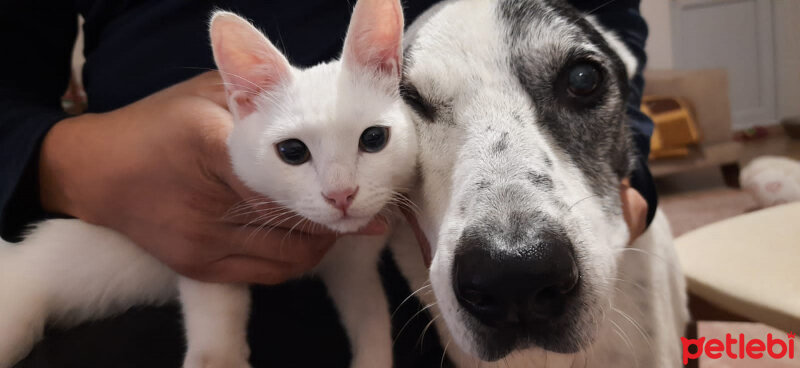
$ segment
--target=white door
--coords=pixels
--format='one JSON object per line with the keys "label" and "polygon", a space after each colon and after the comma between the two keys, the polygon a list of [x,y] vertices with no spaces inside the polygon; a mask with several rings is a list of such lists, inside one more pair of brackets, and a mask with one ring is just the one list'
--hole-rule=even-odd
{"label": "white door", "polygon": [[672,0],[672,15],[673,49],[675,69],[725,68],[728,73],[733,124],[734,129],[743,129],[757,125],[776,124],[776,95],[772,4],[772,0]]}

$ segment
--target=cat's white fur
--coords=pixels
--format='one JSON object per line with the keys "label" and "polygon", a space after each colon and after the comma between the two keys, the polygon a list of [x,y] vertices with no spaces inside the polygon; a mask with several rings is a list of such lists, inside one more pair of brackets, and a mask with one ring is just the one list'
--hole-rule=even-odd
{"label": "cat's white fur", "polygon": [[[235,173],[252,189],[275,200],[304,217],[338,231],[353,231],[367,224],[401,190],[406,189],[413,177],[417,143],[415,132],[398,96],[403,20],[399,1],[359,0],[354,11],[341,61],[320,64],[307,70],[294,69],[279,52],[256,28],[234,14],[218,11],[211,21],[211,39],[217,63],[224,78],[235,125],[228,142]],[[8,367],[23,357],[40,338],[47,323],[65,326],[118,313],[136,305],[164,303],[179,297],[183,307],[188,346],[184,367],[248,368],[249,351],[246,336],[250,299],[248,286],[204,283],[181,277],[119,233],[78,220],[51,220],[38,224],[20,245],[0,244],[0,367]],[[388,367],[392,365],[390,316],[376,265],[387,236],[350,236],[340,239],[315,270],[326,284],[347,331],[353,348],[353,367]],[[280,161],[274,144],[290,138],[303,140],[312,154],[311,160],[297,167]],[[359,136],[366,128],[376,125],[390,127],[390,141],[378,154],[358,151]],[[360,188],[346,214],[325,202],[323,192],[350,187]]]}
{"label": "cat's white fur", "polygon": [[789,158],[776,156],[762,156],[751,161],[742,171],[740,175],[740,183],[743,189],[751,193],[760,207],[764,208],[776,205],[800,200],[800,162]]}

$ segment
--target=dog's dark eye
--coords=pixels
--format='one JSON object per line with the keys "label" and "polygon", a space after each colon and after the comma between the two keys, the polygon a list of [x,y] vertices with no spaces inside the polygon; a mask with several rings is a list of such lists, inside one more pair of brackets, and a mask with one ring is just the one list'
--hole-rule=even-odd
{"label": "dog's dark eye", "polygon": [[290,139],[283,141],[276,144],[276,148],[279,156],[285,163],[292,165],[300,165],[306,162],[310,159],[310,153],[306,145],[301,141],[297,139]]}
{"label": "dog's dark eye", "polygon": [[568,89],[571,94],[580,97],[588,96],[597,90],[601,80],[601,73],[599,69],[596,65],[586,62],[582,62],[572,66],[568,72]]}
{"label": "dog's dark eye", "polygon": [[553,85],[553,91],[557,100],[562,106],[574,111],[578,111],[595,108],[603,101],[602,97],[608,87],[604,81],[604,69],[596,62],[587,58],[580,58],[564,66],[557,75]]}
{"label": "dog's dark eye", "polygon": [[359,149],[365,152],[372,153],[380,151],[386,146],[389,136],[389,128],[380,126],[373,126],[366,129],[362,134],[359,141]]}

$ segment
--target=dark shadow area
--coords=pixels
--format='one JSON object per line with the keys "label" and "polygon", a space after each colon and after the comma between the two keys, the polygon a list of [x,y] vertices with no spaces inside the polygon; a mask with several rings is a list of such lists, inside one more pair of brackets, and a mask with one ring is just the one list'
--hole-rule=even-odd
{"label": "dark shadow area", "polygon": [[[37,345],[29,356],[14,368],[173,368],[180,367],[185,349],[180,310],[176,304],[159,307],[139,307],[113,318],[91,322],[66,330],[49,329],[44,340]],[[253,309],[249,329],[252,367],[318,367],[345,368],[349,366],[350,354],[348,340],[322,282],[313,277],[273,287],[256,286],[251,288],[253,292]],[[442,361],[442,348],[434,329],[430,328],[426,333],[424,344],[420,346],[420,336],[430,320],[430,315],[427,311],[414,316],[422,306],[415,298],[406,302],[396,313],[393,320],[393,336],[410,320],[395,344],[395,368],[441,367]],[[390,314],[411,293],[406,282],[400,274],[390,254],[386,251],[381,263],[381,273],[389,294]],[[451,366],[446,359],[443,367]]]}

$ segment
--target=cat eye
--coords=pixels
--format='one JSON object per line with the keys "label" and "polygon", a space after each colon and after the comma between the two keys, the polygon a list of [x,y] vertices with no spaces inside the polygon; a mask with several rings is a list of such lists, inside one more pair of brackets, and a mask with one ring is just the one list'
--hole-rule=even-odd
{"label": "cat eye", "polygon": [[595,92],[600,84],[602,76],[600,69],[597,65],[586,61],[582,61],[571,66],[567,73],[567,90],[573,95],[579,97],[586,97]]}
{"label": "cat eye", "polygon": [[300,165],[306,162],[310,159],[310,153],[306,145],[301,141],[297,139],[290,139],[283,141],[276,144],[276,149],[279,156],[285,163],[292,165]]}
{"label": "cat eye", "polygon": [[373,126],[364,130],[359,141],[359,150],[369,153],[374,153],[382,150],[387,144],[389,137],[389,128],[380,126]]}

